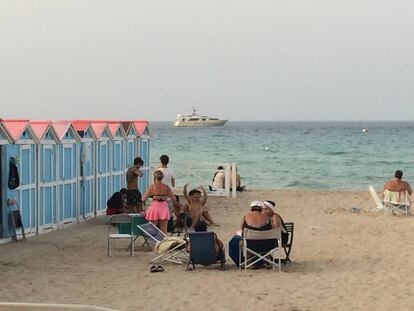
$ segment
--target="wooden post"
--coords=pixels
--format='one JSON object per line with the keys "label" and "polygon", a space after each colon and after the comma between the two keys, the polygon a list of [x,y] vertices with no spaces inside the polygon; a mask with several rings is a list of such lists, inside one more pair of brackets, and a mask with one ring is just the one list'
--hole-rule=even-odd
{"label": "wooden post", "polygon": [[234,198],[234,200],[237,196],[237,189],[236,191],[237,185],[237,173],[236,168],[237,170],[236,164],[234,161],[231,166],[232,166],[232,171],[231,169],[232,175],[231,174],[232,184],[232,198]]}
{"label": "wooden post", "polygon": [[225,190],[228,198],[229,196],[230,198],[230,177],[231,179],[230,172],[231,167],[230,163],[226,163],[225,168]]}

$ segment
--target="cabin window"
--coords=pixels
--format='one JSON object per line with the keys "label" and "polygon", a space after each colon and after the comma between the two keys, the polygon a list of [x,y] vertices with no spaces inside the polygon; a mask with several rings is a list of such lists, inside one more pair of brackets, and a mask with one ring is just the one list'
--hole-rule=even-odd
{"label": "cabin window", "polygon": [[206,118],[201,119],[204,121],[206,121]]}
{"label": "cabin window", "polygon": [[183,119],[182,117],[182,121],[185,121],[184,117]]}
{"label": "cabin window", "polygon": [[197,121],[200,119],[198,118],[190,118],[189,121]]}

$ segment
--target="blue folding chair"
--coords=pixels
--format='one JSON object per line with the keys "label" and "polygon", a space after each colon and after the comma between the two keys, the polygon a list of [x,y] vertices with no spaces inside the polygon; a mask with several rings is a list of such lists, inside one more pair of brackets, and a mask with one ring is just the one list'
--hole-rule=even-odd
{"label": "blue folding chair", "polygon": [[213,264],[220,263],[222,268],[220,269],[225,270],[225,258],[224,249],[220,250],[218,255],[216,254],[215,245],[215,232],[189,232],[188,236],[190,244],[190,255],[187,267],[187,270],[189,270],[190,263],[195,270],[195,264],[199,264],[205,266]]}

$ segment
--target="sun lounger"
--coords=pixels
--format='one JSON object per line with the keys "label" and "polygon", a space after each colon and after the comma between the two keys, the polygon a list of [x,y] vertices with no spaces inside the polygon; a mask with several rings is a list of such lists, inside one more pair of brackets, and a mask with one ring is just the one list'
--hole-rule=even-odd
{"label": "sun lounger", "polygon": [[[153,263],[167,261],[175,263],[182,264],[188,259],[188,255],[185,251],[185,241],[181,240],[180,242],[166,252],[159,255],[150,261],[150,263]],[[138,225],[138,228],[143,232],[143,236],[145,240],[144,244],[148,244],[151,247],[155,248],[156,244],[159,243],[168,238],[163,232],[152,223],[145,223],[147,224]]]}
{"label": "sun lounger", "polygon": [[376,213],[380,211],[385,210],[385,207],[383,203],[379,197],[377,193],[371,184],[368,188],[370,194],[374,201],[376,205],[376,207],[371,210],[370,213]]}

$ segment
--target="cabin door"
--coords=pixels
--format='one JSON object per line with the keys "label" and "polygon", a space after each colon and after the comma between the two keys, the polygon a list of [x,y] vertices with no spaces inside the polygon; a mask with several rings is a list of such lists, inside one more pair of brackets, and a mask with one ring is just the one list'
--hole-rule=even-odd
{"label": "cabin door", "polygon": [[76,165],[75,161],[76,155],[76,150],[73,144],[70,143],[61,145],[60,171],[59,186],[59,221],[62,225],[76,222],[77,217],[76,200]]}
{"label": "cabin door", "polygon": [[122,142],[120,141],[113,141],[112,160],[112,192],[114,192],[119,191],[122,187],[123,179],[122,181],[123,176],[122,153]]}
{"label": "cabin door", "polygon": [[94,159],[94,144],[91,142],[84,142],[82,146],[81,165],[82,165],[81,174],[81,180],[80,184],[81,194],[80,200],[81,210],[80,214],[83,215],[84,219],[88,219],[92,217],[94,212],[93,208],[94,198],[94,165],[93,167]]}
{"label": "cabin door", "polygon": [[140,144],[140,154],[142,159],[144,163],[143,167],[141,169],[143,175],[140,179],[140,183],[139,190],[143,193],[145,192],[149,185],[150,181],[150,151],[149,140],[145,138],[142,138]]}
{"label": "cabin door", "polygon": [[104,213],[106,209],[106,203],[110,195],[109,191],[110,187],[110,182],[109,159],[109,146],[108,142],[99,142],[99,148],[98,152],[99,154],[97,166],[97,199],[96,212],[98,215]]}
{"label": "cabin door", "polygon": [[135,156],[135,146],[134,139],[128,139],[126,145],[127,145],[126,149],[126,169],[130,168],[129,167],[133,166],[133,164]]}
{"label": "cabin door", "polygon": [[56,228],[57,224],[56,195],[57,182],[56,175],[56,164],[55,145],[51,144],[46,145],[40,145],[39,174],[39,195],[38,224],[40,232]]}
{"label": "cabin door", "polygon": [[19,159],[20,167],[20,185],[19,206],[26,235],[27,234],[36,234],[36,197],[35,192],[36,188],[35,173],[35,147],[32,143],[27,145],[20,145]]}

